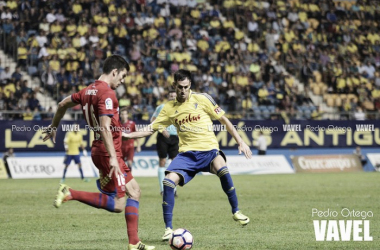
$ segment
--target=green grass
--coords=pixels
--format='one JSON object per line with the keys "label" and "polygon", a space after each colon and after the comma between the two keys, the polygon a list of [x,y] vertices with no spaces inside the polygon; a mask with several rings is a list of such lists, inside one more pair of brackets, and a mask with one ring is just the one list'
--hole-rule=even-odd
{"label": "green grass", "polygon": [[[240,204],[240,209],[251,218],[251,223],[243,228],[232,220],[229,204],[220,186],[218,178],[211,176],[198,176],[184,188],[179,188],[179,194],[174,211],[174,228],[183,227],[191,231],[195,240],[194,249],[232,250],[241,249],[380,249],[380,224],[379,173],[340,173],[338,174],[313,174],[242,176],[233,176]],[[98,210],[75,201],[66,203],[59,209],[55,209],[52,205],[58,184],[58,179],[40,179],[38,180],[0,180],[0,249],[62,249],[66,250],[101,249],[114,250],[127,249],[127,241],[124,214],[113,214],[103,210]],[[372,211],[374,216],[370,219],[370,233],[373,238],[373,242],[315,242],[313,219],[311,212],[313,208],[324,210],[328,209],[340,212],[342,207],[362,211]],[[136,178],[142,188],[142,198],[140,202],[140,238],[145,242],[156,246],[156,249],[169,249],[167,243],[160,241],[164,228],[158,182],[156,178]],[[75,189],[97,192],[94,179],[87,184],[76,179],[68,179],[66,183]]]}

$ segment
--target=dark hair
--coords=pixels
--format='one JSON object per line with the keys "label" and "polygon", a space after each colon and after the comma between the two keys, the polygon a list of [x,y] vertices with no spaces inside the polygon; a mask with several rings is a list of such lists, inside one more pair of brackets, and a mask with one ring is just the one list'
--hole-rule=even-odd
{"label": "dark hair", "polygon": [[129,112],[127,107],[126,107],[124,107],[120,109],[120,113],[124,112],[125,110],[128,114]]}
{"label": "dark hair", "polygon": [[112,70],[117,69],[118,72],[122,71],[123,69],[127,69],[128,72],[130,69],[129,65],[126,60],[122,57],[118,55],[112,55],[108,57],[107,57],[104,63],[103,68],[103,72],[104,74],[108,74],[111,73]]}
{"label": "dark hair", "polygon": [[187,78],[190,82],[191,80],[191,72],[187,70],[181,69],[177,71],[176,71],[174,75],[174,81],[175,85],[178,81],[182,81],[186,79]]}

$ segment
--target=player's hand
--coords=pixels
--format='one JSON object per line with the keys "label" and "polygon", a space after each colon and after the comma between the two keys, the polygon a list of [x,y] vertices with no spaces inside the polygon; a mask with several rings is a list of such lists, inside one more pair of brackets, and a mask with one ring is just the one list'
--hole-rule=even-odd
{"label": "player's hand", "polygon": [[108,177],[111,179],[114,172],[117,179],[117,176],[122,176],[123,174],[121,170],[120,169],[119,164],[117,158],[118,157],[110,157],[110,171]]}
{"label": "player's hand", "polygon": [[168,131],[167,130],[163,130],[162,133],[164,136],[164,137],[169,138],[170,138],[170,135]]}
{"label": "player's hand", "polygon": [[141,152],[141,146],[137,146],[139,147],[136,147],[136,152],[138,152],[136,153]]}
{"label": "player's hand", "polygon": [[56,143],[55,139],[56,137],[56,131],[57,129],[52,127],[50,124],[48,127],[44,128],[43,133],[44,134],[46,134],[44,138],[43,139],[44,142],[48,140],[48,139],[52,139],[53,143]]}
{"label": "player's hand", "polygon": [[239,154],[243,153],[242,152],[244,153],[246,158],[249,159],[251,159],[252,155],[252,152],[245,142],[242,141],[239,145],[238,150],[239,148]]}

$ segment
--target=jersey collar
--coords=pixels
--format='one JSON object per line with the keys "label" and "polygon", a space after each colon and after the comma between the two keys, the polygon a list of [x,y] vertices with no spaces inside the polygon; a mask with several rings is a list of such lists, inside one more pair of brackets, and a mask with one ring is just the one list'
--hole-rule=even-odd
{"label": "jersey collar", "polygon": [[95,83],[102,84],[106,84],[110,89],[110,85],[106,82],[101,80],[95,80]]}

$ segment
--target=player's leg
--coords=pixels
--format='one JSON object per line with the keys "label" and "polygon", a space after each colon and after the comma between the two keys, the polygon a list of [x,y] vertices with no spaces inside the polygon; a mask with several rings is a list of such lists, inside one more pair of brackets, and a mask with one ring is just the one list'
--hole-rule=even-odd
{"label": "player's leg", "polygon": [[[174,161],[172,160],[178,155],[179,151],[179,143],[178,136],[172,135],[170,137],[170,142],[168,146],[168,155],[169,159],[168,162]],[[177,198],[178,197],[177,188],[175,190],[175,198]]]}
{"label": "player's leg", "polygon": [[146,245],[141,242],[138,236],[138,230],[139,208],[139,201],[141,194],[140,188],[137,182],[133,177],[131,173],[127,173],[126,183],[125,188],[126,186],[126,193],[128,197],[126,204],[124,202],[125,210],[125,219],[127,227],[127,231],[129,242],[128,250],[150,250],[155,249],[155,247]]}
{"label": "player's leg", "polygon": [[65,165],[63,175],[61,181],[61,183],[64,183],[65,182],[65,178],[68,167],[68,165]]}
{"label": "player's leg", "polygon": [[127,151],[126,157],[127,159],[127,165],[130,170],[131,171],[132,171],[132,167],[134,154],[134,147],[130,147]]}
{"label": "player's leg", "polygon": [[65,155],[65,157],[64,162],[65,166],[63,174],[61,181],[61,183],[64,183],[66,175],[66,174],[68,167],[70,164],[72,160],[71,156],[69,155]]}
{"label": "player's leg", "polygon": [[163,181],[163,201],[162,206],[163,210],[163,214],[165,225],[165,232],[162,238],[162,240],[169,240],[170,237],[173,231],[172,228],[173,228],[172,223],[173,211],[175,203],[175,191],[176,187],[182,178],[177,173],[171,172],[166,175],[164,180]]}
{"label": "player's leg", "polygon": [[81,179],[84,180],[83,170],[82,169],[82,165],[80,159],[80,155],[75,155],[74,158],[75,163],[78,165],[78,169],[80,173]]}
{"label": "player's leg", "polygon": [[163,181],[165,177],[166,165],[166,160],[168,153],[168,143],[166,142],[166,138],[160,133],[158,133],[157,138],[157,151],[159,158],[158,178],[159,183],[160,187],[160,192],[162,196],[164,189],[163,185]]}
{"label": "player's leg", "polygon": [[223,190],[226,194],[230,203],[234,220],[239,222],[241,225],[245,225],[249,223],[249,218],[241,213],[239,210],[238,205],[238,199],[236,194],[236,190],[233,183],[231,176],[226,165],[226,162],[224,158],[220,155],[219,155],[212,161],[211,166],[211,171],[212,173],[217,175],[220,179],[221,185]]}
{"label": "player's leg", "polygon": [[124,204],[125,208],[125,218],[127,226],[127,231],[130,245],[131,244],[136,244],[140,241],[138,235],[138,228],[139,206],[139,201],[141,193],[139,186],[136,180],[132,179],[127,182],[126,187],[126,193],[128,197],[127,200],[126,204]]}
{"label": "player's leg", "polygon": [[110,167],[109,166],[109,157],[99,156],[92,156],[92,160],[99,170],[100,178],[97,182],[98,187],[101,193],[97,192],[88,192],[76,190],[72,189],[66,185],[61,184],[58,190],[54,204],[56,208],[60,207],[62,203],[73,200],[75,200],[90,206],[100,209],[104,209],[111,212],[119,213],[123,211],[125,203],[125,182],[123,183],[120,182],[121,179],[124,181],[124,178],[119,178],[117,181],[114,175],[111,179],[108,175]]}

